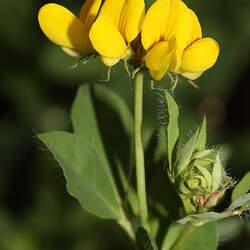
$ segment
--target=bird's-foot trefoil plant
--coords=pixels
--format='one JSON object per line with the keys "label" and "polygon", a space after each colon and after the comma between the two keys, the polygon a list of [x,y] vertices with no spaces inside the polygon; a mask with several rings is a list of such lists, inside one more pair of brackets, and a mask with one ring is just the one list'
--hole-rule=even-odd
{"label": "bird's-foot trefoil plant", "polygon": [[[219,46],[213,38],[203,38],[201,27],[196,15],[182,0],[155,0],[146,12],[145,0],[85,0],[78,17],[63,6],[53,3],[44,5],[39,11],[38,20],[43,33],[54,43],[62,48],[64,52],[81,60],[86,60],[90,57],[100,57],[102,62],[108,67],[110,76],[110,68],[122,61],[129,75],[133,79],[134,101],[133,116],[125,101],[111,89],[101,84],[85,84],[79,88],[71,112],[73,132],[57,131],[39,134],[39,138],[45,145],[60,165],[66,179],[68,192],[78,200],[84,210],[97,217],[116,221],[127,234],[136,250],[157,249],[168,250],[193,249],[212,250],[218,247],[218,237],[216,221],[232,216],[241,215],[250,209],[250,177],[249,173],[235,186],[236,182],[228,174],[225,168],[222,148],[207,146],[206,117],[185,143],[183,143],[183,135],[179,129],[179,108],[172,95],[180,77],[191,81],[196,79],[216,63],[219,53]],[[167,204],[156,202],[154,197],[150,197],[145,185],[151,178],[146,175],[147,165],[144,157],[145,149],[143,138],[143,117],[144,87],[144,80],[148,70],[151,80],[152,91],[162,91],[167,118],[166,125],[160,127],[160,140],[165,142],[164,155],[168,163],[165,179],[170,183],[176,192],[175,199],[181,201],[182,209],[176,208],[173,214],[166,210]],[[98,107],[97,103],[110,108],[122,124],[122,129],[129,141],[123,152],[116,152],[116,145],[104,145],[105,132],[100,129]],[[159,80],[169,77],[172,84],[170,92],[160,86]],[[231,205],[223,205],[223,198],[228,190],[232,190]],[[110,124],[104,124],[106,129]],[[167,202],[172,202],[170,197]]]}

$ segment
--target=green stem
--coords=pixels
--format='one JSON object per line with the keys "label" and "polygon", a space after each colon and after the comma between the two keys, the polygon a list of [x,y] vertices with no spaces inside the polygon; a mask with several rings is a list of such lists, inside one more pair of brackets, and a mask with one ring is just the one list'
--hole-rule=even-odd
{"label": "green stem", "polygon": [[171,250],[181,250],[183,248],[186,241],[192,231],[194,230],[195,226],[193,224],[189,223],[190,224],[186,224],[180,235],[174,243],[170,249]]}
{"label": "green stem", "polygon": [[148,229],[148,213],[146,193],[145,175],[144,156],[143,141],[142,134],[143,112],[143,72],[139,71],[136,75],[135,79],[134,94],[134,130],[135,152],[136,175],[137,185],[137,192],[139,204],[140,217],[142,225],[143,226]]}

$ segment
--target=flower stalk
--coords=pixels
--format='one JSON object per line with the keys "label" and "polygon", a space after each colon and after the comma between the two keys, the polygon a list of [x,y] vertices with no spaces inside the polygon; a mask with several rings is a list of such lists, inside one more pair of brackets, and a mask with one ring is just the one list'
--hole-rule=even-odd
{"label": "flower stalk", "polygon": [[148,213],[146,193],[145,172],[144,156],[143,141],[142,134],[143,112],[143,72],[141,71],[136,74],[135,78],[134,95],[134,130],[135,152],[136,175],[137,185],[137,192],[139,204],[139,210],[142,227],[143,226],[148,229]]}

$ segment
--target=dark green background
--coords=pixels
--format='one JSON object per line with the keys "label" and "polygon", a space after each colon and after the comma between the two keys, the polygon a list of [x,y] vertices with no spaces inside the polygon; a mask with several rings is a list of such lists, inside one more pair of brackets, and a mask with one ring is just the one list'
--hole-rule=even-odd
{"label": "dark green background", "polygon": [[[67,69],[76,61],[66,55],[57,47],[49,42],[40,30],[37,21],[38,10],[46,1],[22,0],[3,0],[0,5],[0,48],[1,52],[0,85],[0,250],[80,250],[131,249],[127,239],[119,228],[112,222],[99,220],[82,211],[77,201],[70,197],[65,190],[65,182],[60,169],[36,138],[36,133],[53,130],[71,130],[69,111],[78,85],[87,82],[94,83],[105,78],[106,68],[97,60],[92,60],[86,65],[81,65],[75,70]],[[217,64],[196,82],[200,87],[197,91],[185,81],[178,85],[175,94],[182,116],[182,127],[186,137],[200,121],[203,113],[207,114],[209,127],[209,145],[223,145],[227,153],[227,171],[238,180],[250,169],[250,76],[249,60],[250,48],[250,0],[206,1],[185,1],[198,14],[203,30],[204,36],[210,36],[216,39],[220,45],[221,51]],[[245,215],[242,220],[235,218],[220,223],[220,249],[249,249],[250,224]],[[153,167],[147,159],[148,175],[148,187],[153,199],[163,200],[165,205],[172,202],[167,196],[166,186],[168,181],[163,160]],[[150,90],[148,79],[145,84],[145,118],[146,138],[158,125],[162,109],[159,94]],[[118,66],[113,70],[111,83],[98,82],[113,88],[132,106],[133,94],[133,84],[128,78],[122,66]],[[113,127],[108,113],[101,114],[108,121],[106,137],[110,135],[108,144],[114,143],[113,148],[119,148],[119,144],[112,135]],[[77,13],[82,3],[80,0],[68,1],[55,1],[62,4]],[[159,139],[155,133],[151,142],[156,143]],[[176,213],[171,215],[173,220],[178,217],[177,207]]]}

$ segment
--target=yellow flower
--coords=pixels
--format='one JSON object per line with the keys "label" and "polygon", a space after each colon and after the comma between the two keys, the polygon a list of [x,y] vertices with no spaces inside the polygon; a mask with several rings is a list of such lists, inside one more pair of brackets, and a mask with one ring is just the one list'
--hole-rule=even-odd
{"label": "yellow flower", "polygon": [[86,0],[81,9],[79,18],[74,15],[74,14],[64,7],[60,5],[52,3],[44,5],[40,10],[38,16],[39,25],[46,36],[54,43],[59,46],[61,46],[64,51],[70,55],[73,56],[87,55],[94,52],[94,50],[91,44],[89,37],[89,32],[92,25],[96,17],[100,7],[102,0]]}
{"label": "yellow flower", "polygon": [[186,78],[193,80],[197,78],[206,70],[214,65],[219,55],[219,47],[216,41],[211,38],[202,38],[202,33],[200,24],[198,19],[194,12],[190,9],[180,0],[157,0],[149,9],[146,15],[142,26],[141,37],[142,44],[147,53],[146,56],[146,67],[149,69],[152,79],[159,80],[169,71],[182,74]]}
{"label": "yellow flower", "polygon": [[100,12],[90,31],[89,36],[91,41],[94,48],[101,56],[103,61],[106,65],[111,66],[117,63],[121,59],[125,58],[129,54],[131,54],[130,43],[139,35],[145,13],[145,5],[144,0],[106,0],[101,8]]}

